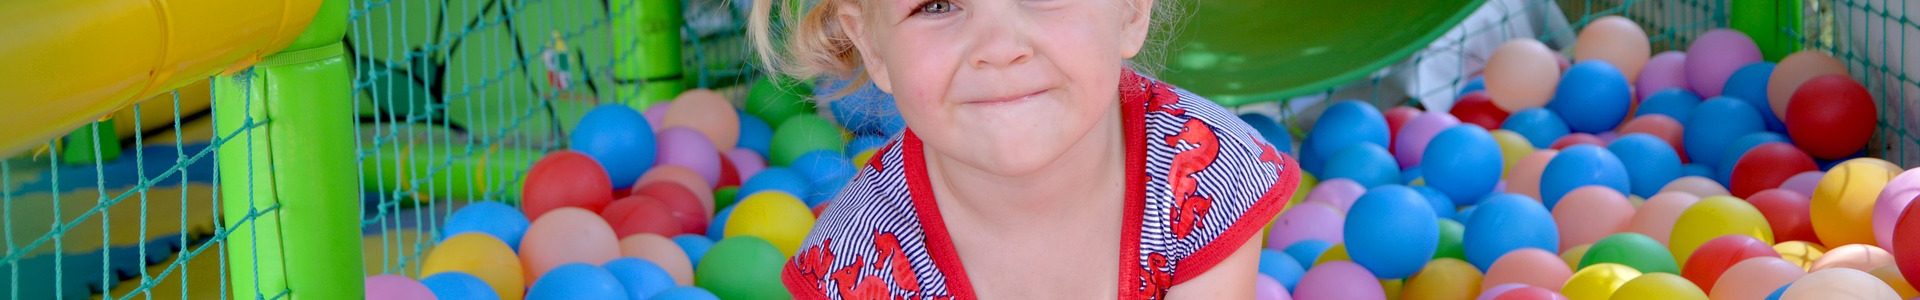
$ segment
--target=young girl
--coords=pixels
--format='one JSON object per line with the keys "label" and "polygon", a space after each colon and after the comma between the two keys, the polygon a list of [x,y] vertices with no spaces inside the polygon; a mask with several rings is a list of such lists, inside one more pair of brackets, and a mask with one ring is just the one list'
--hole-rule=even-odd
{"label": "young girl", "polygon": [[[764,60],[795,77],[837,76],[867,80],[893,95],[908,129],[881,148],[826,210],[782,275],[787,288],[800,299],[1243,299],[1252,297],[1261,230],[1290,199],[1300,174],[1296,164],[1225,109],[1190,93],[1135,73],[1128,62],[1142,51],[1158,14],[1154,0],[791,0],[782,7],[783,28],[771,28],[772,0],[758,0],[752,16],[753,37]],[[770,31],[782,32],[783,50],[771,45]]]}

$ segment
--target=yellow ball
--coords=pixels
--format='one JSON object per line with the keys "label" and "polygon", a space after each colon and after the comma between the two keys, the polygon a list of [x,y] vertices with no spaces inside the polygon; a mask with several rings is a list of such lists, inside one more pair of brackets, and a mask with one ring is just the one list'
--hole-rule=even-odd
{"label": "yellow ball", "polygon": [[472,275],[487,283],[503,300],[520,300],[524,295],[525,283],[521,264],[513,249],[493,236],[482,233],[463,233],[451,237],[443,241],[426,255],[422,264],[422,278],[444,272],[457,271]]}
{"label": "yellow ball", "polygon": [[1591,247],[1591,244],[1584,244],[1569,248],[1560,254],[1562,260],[1567,264],[1569,269],[1577,270],[1580,262]]}
{"label": "yellow ball", "polygon": [[1639,271],[1623,265],[1611,263],[1597,263],[1580,270],[1571,276],[1560,291],[1569,300],[1601,300],[1610,299],[1616,290],[1627,282],[1642,275]]}
{"label": "yellow ball", "polygon": [[1328,262],[1337,261],[1351,261],[1351,259],[1345,248],[1344,244],[1335,244],[1323,252],[1315,261],[1314,265],[1320,265]]}
{"label": "yellow ball", "polygon": [[1805,270],[1811,270],[1814,263],[1824,256],[1827,249],[1821,245],[1803,241],[1788,241],[1776,244],[1772,247],[1776,252],[1780,254],[1783,260],[1796,265]]}
{"label": "yellow ball", "polygon": [[1769,244],[1773,243],[1773,235],[1766,219],[1758,210],[1743,200],[1727,196],[1708,196],[1686,209],[1675,222],[1669,238],[1669,249],[1678,265],[1685,266],[1690,255],[1703,244],[1712,239],[1731,234],[1746,235]]}
{"label": "yellow ball", "polygon": [[797,198],[784,192],[772,191],[765,191],[750,195],[737,203],[725,226],[724,237],[753,236],[766,240],[782,251],[786,257],[792,257],[796,252],[815,222],[814,216],[806,205]]}
{"label": "yellow ball", "polygon": [[1390,279],[1388,280],[1380,280],[1381,284],[1386,300],[1397,300],[1402,299],[1401,294],[1403,292],[1404,282],[1403,280],[1395,279]]}
{"label": "yellow ball", "polygon": [[1878,196],[1889,181],[1902,170],[1896,165],[1876,158],[1859,158],[1843,162],[1830,169],[1819,182],[1811,198],[1811,204],[1809,212],[1815,233],[1823,244],[1830,248],[1848,244],[1877,244],[1872,229],[1872,221],[1874,206]]}
{"label": "yellow ball", "polygon": [[1482,280],[1482,275],[1476,267],[1464,261],[1453,258],[1440,258],[1430,262],[1418,273],[1406,280],[1401,295],[1401,299],[1408,300],[1470,300],[1477,298]]}
{"label": "yellow ball", "polygon": [[854,166],[856,170],[865,166],[869,161],[877,152],[879,148],[870,149],[864,150],[856,154],[851,162]]}
{"label": "yellow ball", "polygon": [[1309,193],[1318,183],[1317,177],[1307,172],[1301,172],[1301,177],[1298,186],[1289,202],[1289,204],[1286,209],[1290,209],[1303,202]]}
{"label": "yellow ball", "polygon": [[1503,129],[1490,131],[1490,133],[1500,147],[1504,162],[1502,170],[1502,178],[1505,178],[1512,168],[1523,158],[1535,151],[1530,142],[1524,137],[1514,132]]}
{"label": "yellow ball", "polygon": [[1610,299],[1628,300],[1647,299],[1693,300],[1706,300],[1710,297],[1691,282],[1680,276],[1668,273],[1646,273],[1627,282],[1619,287],[1613,294]]}

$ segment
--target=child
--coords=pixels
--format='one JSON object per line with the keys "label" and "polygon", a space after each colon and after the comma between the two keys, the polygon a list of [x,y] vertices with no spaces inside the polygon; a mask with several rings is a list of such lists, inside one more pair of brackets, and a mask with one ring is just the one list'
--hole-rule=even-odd
{"label": "child", "polygon": [[[1255,238],[1292,195],[1300,173],[1296,165],[1230,112],[1206,100],[1134,72],[1128,62],[1142,51],[1158,11],[1154,0],[794,0],[782,6],[783,29],[769,25],[774,0],[758,0],[752,16],[752,34],[762,58],[778,70],[797,77],[840,76],[864,85],[868,80],[893,96],[908,129],[881,148],[830,205],[781,276],[789,291],[801,299],[1162,299],[1246,299],[1252,296],[1260,244]],[[770,32],[783,32],[784,49],[775,50]]]}

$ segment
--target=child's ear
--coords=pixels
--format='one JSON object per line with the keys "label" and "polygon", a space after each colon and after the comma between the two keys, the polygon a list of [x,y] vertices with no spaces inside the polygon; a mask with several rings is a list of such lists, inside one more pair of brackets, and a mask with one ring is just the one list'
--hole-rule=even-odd
{"label": "child's ear", "polygon": [[1151,29],[1155,0],[1120,0],[1131,2],[1126,7],[1131,9],[1123,24],[1119,48],[1123,50],[1121,57],[1131,59],[1140,53]]}
{"label": "child's ear", "polygon": [[881,90],[888,93],[892,93],[888,76],[881,57],[873,46],[863,16],[864,11],[858,0],[854,1],[843,1],[838,4],[836,18],[843,33],[853,44],[862,66],[854,72],[866,72],[870,80]]}

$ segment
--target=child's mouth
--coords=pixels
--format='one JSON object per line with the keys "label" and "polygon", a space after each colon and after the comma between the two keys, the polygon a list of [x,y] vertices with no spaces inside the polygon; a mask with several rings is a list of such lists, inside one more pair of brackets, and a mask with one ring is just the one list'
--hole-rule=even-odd
{"label": "child's mouth", "polygon": [[1025,100],[1038,96],[1046,92],[1046,89],[1039,89],[1030,92],[1007,96],[987,98],[964,102],[963,104],[990,105],[1008,104]]}

